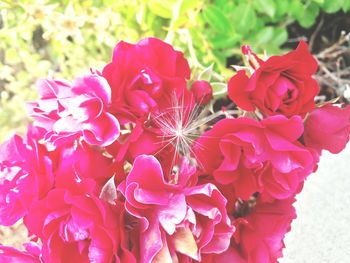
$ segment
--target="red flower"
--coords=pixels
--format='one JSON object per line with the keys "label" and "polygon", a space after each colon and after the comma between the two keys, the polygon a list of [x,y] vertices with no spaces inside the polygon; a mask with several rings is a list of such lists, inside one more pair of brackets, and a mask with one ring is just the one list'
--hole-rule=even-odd
{"label": "red flower", "polygon": [[303,134],[303,126],[300,116],[295,116],[289,119],[281,115],[276,115],[259,122],[253,119],[246,118],[230,119],[225,119],[215,124],[213,128],[202,135],[196,142],[196,147],[195,152],[199,163],[207,174],[212,174],[217,182],[224,184],[232,184],[236,191],[237,196],[246,200],[255,192],[266,192],[275,198],[281,199],[290,196],[296,192],[300,181],[313,171],[314,167],[314,156],[296,140]]}
{"label": "red flower", "polygon": [[236,221],[238,230],[235,234],[235,239],[238,245],[238,249],[246,260],[247,263],[265,262],[276,263],[278,258],[282,257],[282,250],[284,246],[283,240],[286,233],[290,231],[290,227],[292,220],[296,218],[296,213],[294,208],[292,205],[296,199],[293,198],[282,200],[277,200],[271,203],[262,203],[258,200],[256,205],[247,216]]}
{"label": "red flower", "polygon": [[325,106],[316,109],[311,112],[306,121],[305,126],[304,140],[306,145],[315,149],[320,152],[323,149],[325,149],[332,153],[338,153],[344,149],[346,145],[349,140],[350,128],[350,106],[343,108],[338,107],[330,104],[326,104]]}
{"label": "red flower", "polygon": [[195,81],[192,85],[191,90],[194,96],[196,103],[198,103],[200,105],[204,105],[208,104],[213,97],[213,91],[211,86],[207,81],[199,80],[197,81]]}
{"label": "red flower", "polygon": [[317,82],[311,77],[317,71],[317,63],[308,50],[308,46],[305,42],[301,41],[295,50],[281,56],[273,56],[264,62],[260,61],[260,65],[250,78],[246,76],[245,71],[241,70],[231,78],[228,84],[228,89],[229,97],[241,108],[248,111],[253,111],[257,108],[266,115],[284,114],[286,116],[298,115],[303,116],[315,107],[314,98],[318,93],[319,89]]}
{"label": "red flower", "polygon": [[190,79],[190,69],[187,61],[181,52],[174,50],[172,46],[156,38],[147,38],[138,42],[136,45],[123,42],[118,43],[114,50],[112,61],[103,70],[103,75],[108,81],[112,90],[112,109],[118,112],[130,112],[138,116],[145,116],[149,113],[171,106],[171,99],[174,94],[180,95],[186,87],[186,79]]}

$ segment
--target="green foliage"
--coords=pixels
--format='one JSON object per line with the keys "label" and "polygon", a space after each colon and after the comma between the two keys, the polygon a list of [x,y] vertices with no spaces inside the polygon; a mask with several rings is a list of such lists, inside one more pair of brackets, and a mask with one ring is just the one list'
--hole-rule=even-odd
{"label": "green foliage", "polygon": [[85,73],[91,68],[100,70],[110,59],[113,47],[120,40],[135,42],[143,37],[154,36],[165,40],[185,52],[193,68],[193,78],[204,77],[212,82],[217,96],[222,96],[226,86],[221,84],[232,74],[232,70],[226,68],[227,57],[240,56],[240,44],[250,44],[257,52],[279,53],[281,45],[287,41],[288,35],[285,26],[297,20],[303,28],[313,26],[320,11],[332,13],[342,10],[346,12],[350,10],[350,0],[293,0],[289,1],[277,0],[130,0],[62,0],[1,0],[0,6],[0,142],[12,130],[23,131],[27,121],[23,102],[36,98],[35,80],[50,75],[71,79],[77,75]]}
{"label": "green foliage", "polygon": [[304,28],[308,28],[315,24],[317,18],[321,10],[330,13],[336,12],[342,10],[346,12],[350,10],[350,0],[293,0],[289,1],[269,0],[250,0],[246,1],[234,0],[229,1],[215,0],[210,4],[203,7],[203,11],[198,15],[202,23],[201,27],[206,29],[199,32],[208,44],[204,49],[197,46],[198,52],[204,52],[200,55],[207,64],[213,58],[208,55],[208,46],[209,50],[213,50],[214,61],[218,63],[220,71],[226,64],[227,57],[240,54],[239,45],[243,43],[250,44],[257,52],[280,53],[280,47],[288,40],[288,34],[286,30],[286,26],[296,21]]}

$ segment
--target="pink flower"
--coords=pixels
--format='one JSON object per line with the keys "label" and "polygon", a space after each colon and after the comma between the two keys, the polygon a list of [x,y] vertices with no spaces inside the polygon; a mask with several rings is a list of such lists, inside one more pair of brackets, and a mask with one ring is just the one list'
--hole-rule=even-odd
{"label": "pink flower", "polygon": [[[132,164],[136,157],[143,154],[154,155],[161,163],[162,167],[169,167],[171,162],[175,162],[180,155],[184,155],[189,156],[190,148],[189,142],[196,132],[198,125],[196,118],[200,108],[195,106],[195,100],[193,94],[185,89],[179,98],[172,96],[172,100],[171,105],[160,112],[152,114],[146,117],[141,117],[129,116],[129,122],[123,125],[123,129],[131,131],[122,134],[117,141],[107,148],[107,151],[114,156],[117,162],[123,162],[126,160]],[[179,135],[179,130],[182,130],[187,140],[186,148],[180,147],[181,149],[177,148],[182,139]],[[195,128],[191,123],[197,123]]]}
{"label": "pink flower", "polygon": [[53,80],[49,79],[37,81],[40,95],[40,99],[33,103],[29,104],[31,113],[35,120],[34,124],[41,127],[45,128],[47,132],[45,136],[46,141],[49,142],[52,148],[67,142],[71,142],[75,139],[83,135],[84,140],[92,145],[105,146],[109,145],[115,141],[119,135],[119,122],[113,115],[107,112],[107,108],[111,101],[111,90],[106,80],[102,77],[96,74],[92,74],[76,78],[73,84],[63,80]]}
{"label": "pink flower", "polygon": [[126,200],[125,204],[126,210],[140,221],[140,235],[139,262],[170,262],[184,258],[200,260],[201,254],[214,253],[220,253],[226,250],[230,242],[233,230],[225,209],[226,201],[216,187],[211,184],[192,186],[188,185],[194,172],[193,168],[184,162],[178,176],[172,177],[169,182],[165,181],[164,175],[159,162],[152,156],[142,155],[136,158],[133,167],[125,181],[118,188],[123,194]]}
{"label": "pink flower", "polygon": [[308,117],[305,123],[305,127],[304,140],[306,145],[313,148],[319,152],[324,149],[325,149],[332,153],[339,153],[344,149],[346,145],[349,140],[350,128],[350,107],[349,105],[343,108],[338,107],[330,104],[327,104],[323,106],[312,111]]}
{"label": "pink flower", "polygon": [[44,146],[39,144],[36,132],[36,130],[30,127],[26,137],[22,138],[17,134],[0,146],[0,224],[9,226],[13,224],[25,215],[33,202],[45,196],[53,184],[52,163]]}
{"label": "pink flower", "polygon": [[[202,260],[201,263],[220,263],[224,262],[241,263],[247,263],[247,262],[240,254],[237,250],[237,249],[233,247],[229,247],[225,252],[218,254],[213,254],[205,255]],[[258,261],[255,263],[263,263],[259,261]]]}
{"label": "pink flower", "polygon": [[77,142],[74,147],[69,147],[65,146],[56,148],[55,152],[50,152],[50,156],[53,162],[53,167],[55,178],[55,188],[61,188],[68,189],[72,191],[78,190],[79,187],[84,193],[84,190],[89,193],[98,196],[106,182],[112,177],[115,172],[113,164],[113,159],[106,157],[100,149],[92,146],[84,142]]}
{"label": "pink flower", "polygon": [[282,114],[288,117],[295,115],[305,116],[306,113],[315,108],[314,97],[318,94],[319,88],[317,82],[311,77],[317,71],[317,62],[311,55],[305,42],[301,41],[295,50],[281,56],[273,56],[264,62],[257,59],[257,56],[249,50],[243,49],[255,62],[255,71],[251,77],[246,76],[245,71],[241,70],[231,78],[228,84],[228,93],[230,98],[242,109],[248,111],[253,111],[257,108],[263,113],[268,116],[278,114]]}
{"label": "pink flower", "polygon": [[40,247],[36,244],[37,243],[32,242],[24,244],[26,251],[20,251],[12,247],[10,247],[4,246],[0,244],[0,263],[17,263],[21,262],[26,263],[41,263],[40,256],[40,252],[41,254]]}
{"label": "pink flower", "polygon": [[33,205],[28,215],[24,218],[24,222],[30,233],[39,237],[42,243],[42,256],[44,262],[90,262],[109,263],[115,260],[119,261],[118,251],[120,247],[120,231],[118,211],[118,206],[113,206],[93,196],[73,195],[64,189],[54,189],[48,193],[45,199],[40,200]]}
{"label": "pink flower", "polygon": [[192,85],[191,90],[194,95],[194,96],[196,103],[201,104],[199,105],[204,105],[208,104],[213,97],[213,91],[211,86],[207,81],[201,80],[196,80]]}
{"label": "pink flower", "polygon": [[237,231],[235,234],[235,239],[238,245],[237,249],[245,259],[247,263],[265,262],[268,263],[277,263],[278,258],[282,257],[282,250],[284,246],[283,240],[286,233],[290,231],[290,227],[292,220],[296,218],[295,208],[292,205],[295,201],[294,197],[289,199],[281,200],[277,200],[271,203],[261,203],[258,198],[257,203],[247,216],[236,221]]}
{"label": "pink flower", "polygon": [[264,192],[274,198],[286,198],[296,193],[299,183],[309,174],[314,170],[315,162],[312,154],[297,141],[303,132],[303,124],[301,118],[297,116],[288,119],[280,114],[272,117],[265,119],[260,122],[249,118],[225,119],[216,123],[212,129],[206,132],[199,138],[195,144],[195,154],[201,167],[205,173],[212,174],[217,181],[222,184],[231,184],[236,191],[237,196],[246,200],[255,192]]}
{"label": "pink flower", "polygon": [[112,60],[103,70],[103,75],[108,81],[112,90],[112,108],[117,112],[130,112],[138,116],[145,116],[152,112],[171,106],[171,102],[172,96],[180,96],[186,88],[186,81],[190,76],[190,69],[187,61],[181,52],[174,50],[172,46],[156,38],[146,38],[134,45],[122,41],[117,44],[114,50]]}

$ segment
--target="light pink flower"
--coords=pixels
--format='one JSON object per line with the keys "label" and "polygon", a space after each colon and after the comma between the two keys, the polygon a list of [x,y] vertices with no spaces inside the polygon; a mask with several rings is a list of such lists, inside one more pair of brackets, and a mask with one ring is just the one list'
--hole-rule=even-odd
{"label": "light pink flower", "polygon": [[40,99],[35,102],[29,104],[30,112],[35,121],[35,125],[45,128],[47,132],[45,136],[46,141],[49,142],[52,149],[58,145],[73,141],[73,140],[82,136],[86,142],[93,145],[106,146],[114,142],[119,137],[119,123],[117,119],[106,110],[111,101],[111,90],[106,80],[97,74],[91,74],[82,77],[76,78],[72,84],[63,80],[57,80],[47,79],[38,81],[38,86],[40,95]]}
{"label": "light pink flower", "polygon": [[178,175],[166,181],[160,164],[155,157],[142,155],[136,158],[132,169],[125,181],[118,188],[123,194],[126,200],[125,204],[126,210],[140,221],[139,262],[169,262],[173,259],[179,260],[183,257],[200,261],[201,254],[212,253],[221,253],[227,249],[234,229],[226,213],[226,201],[216,187],[211,184],[192,186],[188,184],[195,170],[184,162]]}

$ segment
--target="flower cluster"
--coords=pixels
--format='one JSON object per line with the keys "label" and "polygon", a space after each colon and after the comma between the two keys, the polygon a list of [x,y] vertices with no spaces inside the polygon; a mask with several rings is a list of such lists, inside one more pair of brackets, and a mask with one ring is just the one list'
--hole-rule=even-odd
{"label": "flower cluster", "polygon": [[323,149],[337,154],[346,147],[350,131],[350,106],[334,105],[330,103],[316,105],[314,100],[320,88],[312,76],[317,71],[317,63],[308,50],[306,43],[301,42],[295,50],[281,56],[273,56],[264,61],[245,46],[241,48],[249,65],[243,70],[239,71],[228,81],[227,90],[229,106],[211,107],[214,100],[220,105],[220,99],[214,98],[211,84],[204,80],[191,78],[190,67],[183,54],[159,39],[147,38],[135,44],[120,42],[115,48],[111,62],[100,71],[93,71],[70,82],[65,80],[47,79],[38,81],[40,98],[28,104],[33,123],[24,137],[16,135],[1,145],[0,152],[0,225],[11,226],[22,218],[31,239],[24,252],[0,244],[0,262],[94,262],[99,263],[122,262],[128,263],[175,262],[232,262],[261,263],[276,262],[282,256],[283,240],[296,214],[293,204],[307,177],[316,170]]}

